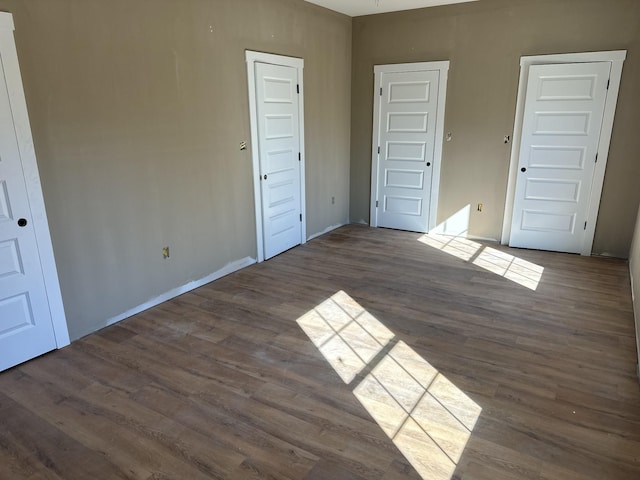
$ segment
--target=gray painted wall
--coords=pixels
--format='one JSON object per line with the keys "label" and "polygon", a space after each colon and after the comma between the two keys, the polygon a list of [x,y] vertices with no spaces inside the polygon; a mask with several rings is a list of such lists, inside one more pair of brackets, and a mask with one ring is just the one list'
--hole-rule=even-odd
{"label": "gray painted wall", "polygon": [[[627,257],[640,193],[636,186],[640,173],[639,152],[640,96],[640,3],[633,0],[483,0],[474,3],[351,19],[298,0],[28,0],[0,0],[0,10],[14,13],[17,46],[70,332],[74,339],[105,326],[105,321],[172,289],[208,275],[239,259],[256,256],[250,150],[239,152],[238,143],[250,139],[244,49],[304,57],[308,237],[350,220],[368,222],[371,146],[373,65],[414,61],[451,60],[445,129],[454,133],[454,141],[445,143],[439,218],[443,220],[466,204],[485,203],[484,213],[471,216],[471,234],[497,238],[500,233],[510,152],[501,137],[512,132],[520,55],[628,48],[594,251]],[[171,260],[163,261],[160,251],[165,244],[171,246]]]}
{"label": "gray painted wall", "polygon": [[[379,64],[451,60],[447,96],[445,132],[453,132],[453,141],[444,143],[438,218],[440,223],[467,205],[471,205],[470,235],[500,239],[503,220],[511,145],[503,144],[503,137],[513,132],[520,57],[526,55],[627,49],[617,112],[593,250],[597,253],[627,258],[640,191],[637,187],[640,171],[637,153],[640,149],[640,137],[637,133],[640,117],[640,5],[637,0],[483,0],[471,3],[355,18],[353,25],[352,111],[350,217],[353,222],[369,222],[372,124],[373,66]],[[474,211],[477,203],[484,203],[483,213]]]}
{"label": "gray painted wall", "polygon": [[[101,328],[107,320],[172,289],[208,275],[241,258],[256,257],[255,222],[250,150],[239,152],[239,141],[250,141],[245,49],[302,57],[305,61],[305,87],[307,230],[309,236],[348,221],[349,183],[351,19],[298,0],[81,0],[0,0],[0,9],[14,14],[16,41],[69,328],[72,340]],[[171,259],[162,260],[162,246],[170,245]]]}

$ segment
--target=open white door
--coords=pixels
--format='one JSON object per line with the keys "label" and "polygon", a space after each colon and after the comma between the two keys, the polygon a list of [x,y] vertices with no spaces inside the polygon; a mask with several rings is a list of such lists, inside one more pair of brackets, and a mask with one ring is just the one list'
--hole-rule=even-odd
{"label": "open white door", "polygon": [[12,35],[13,24],[10,14],[0,13],[0,370],[6,369],[61,346],[69,343],[48,230],[31,141],[25,104]]}
{"label": "open white door", "polygon": [[374,113],[371,200],[371,226],[426,232],[435,225],[436,218],[446,86],[448,62],[433,62],[429,63],[375,66],[376,86],[374,101]]}
{"label": "open white door", "polygon": [[523,57],[515,127],[502,241],[510,246],[590,255],[592,247],[621,75],[625,52],[596,52],[594,53]]}
{"label": "open white door", "polygon": [[304,242],[304,182],[302,108],[301,86],[302,60],[247,51],[249,74],[249,84],[256,201],[256,213],[258,237],[258,261],[272,257]]}

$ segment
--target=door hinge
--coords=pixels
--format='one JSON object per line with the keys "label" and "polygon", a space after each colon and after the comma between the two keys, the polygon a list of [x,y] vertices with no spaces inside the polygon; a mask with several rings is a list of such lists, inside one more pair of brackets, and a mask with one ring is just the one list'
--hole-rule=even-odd
{"label": "door hinge", "polygon": [[379,204],[378,200],[376,200],[376,208],[378,208]]}
{"label": "door hinge", "polygon": [[301,212],[299,216],[300,222],[302,222],[302,216]]}
{"label": "door hinge", "polygon": [[299,161],[301,161],[301,152],[299,152],[298,157]]}
{"label": "door hinge", "polygon": [[381,148],[380,150],[380,146],[378,146],[377,149],[377,153],[380,154]]}
{"label": "door hinge", "polygon": [[586,230],[587,226],[587,221],[585,221],[584,226],[584,230]]}
{"label": "door hinge", "polygon": [[383,94],[383,89],[384,88],[380,87],[380,91],[379,95],[382,96]]}
{"label": "door hinge", "polygon": [[597,163],[598,159],[598,153],[596,153],[595,159],[595,163]]}
{"label": "door hinge", "polygon": [[607,87],[607,91],[609,89],[610,85],[610,79],[608,79],[607,85],[606,89]]}
{"label": "door hinge", "polygon": [[298,95],[300,92],[300,88],[299,84],[296,85],[297,93]]}

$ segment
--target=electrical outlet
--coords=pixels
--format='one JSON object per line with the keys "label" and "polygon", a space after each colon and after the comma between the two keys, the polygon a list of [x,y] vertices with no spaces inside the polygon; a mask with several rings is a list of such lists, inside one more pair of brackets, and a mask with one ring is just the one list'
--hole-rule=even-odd
{"label": "electrical outlet", "polygon": [[477,211],[480,212],[484,211],[483,210],[483,205],[482,203],[478,203],[477,207]]}
{"label": "electrical outlet", "polygon": [[510,141],[510,137],[509,135],[505,135],[504,138],[504,144],[508,144]]}
{"label": "electrical outlet", "polygon": [[170,254],[169,247],[167,246],[162,248],[162,254],[164,259],[168,259],[170,256]]}

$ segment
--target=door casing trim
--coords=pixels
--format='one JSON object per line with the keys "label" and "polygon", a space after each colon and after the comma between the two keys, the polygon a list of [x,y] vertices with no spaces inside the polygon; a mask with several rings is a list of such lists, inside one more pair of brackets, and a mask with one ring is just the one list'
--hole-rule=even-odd
{"label": "door casing trim", "polygon": [[262,63],[292,67],[297,69],[297,74],[299,86],[299,121],[300,151],[301,155],[300,164],[300,194],[302,222],[300,244],[306,244],[306,217],[305,174],[304,113],[304,87],[303,76],[304,60],[299,58],[246,50],[245,55],[247,70],[251,141],[252,167],[256,223],[257,263],[264,261],[264,241],[262,215],[262,206],[259,140],[257,116],[257,104],[255,78],[255,63]]}
{"label": "door casing trim", "polygon": [[27,193],[30,205],[32,221],[35,233],[54,334],[57,348],[62,348],[70,343],[68,328],[62,298],[57,270],[42,190],[28,114],[20,69],[13,35],[14,26],[12,13],[0,12],[0,54],[3,63],[8,94]]}
{"label": "door casing trim", "polygon": [[374,65],[374,93],[373,104],[374,108],[373,121],[372,149],[371,153],[372,157],[370,215],[370,227],[378,227],[376,201],[378,200],[377,195],[379,159],[377,151],[379,144],[379,129],[380,97],[379,92],[381,85],[383,73],[394,73],[439,70],[438,106],[436,116],[436,126],[431,190],[430,195],[429,221],[427,227],[428,232],[436,226],[437,217],[444,130],[444,123],[446,103],[446,93],[450,61],[436,61],[430,62],[378,65]]}
{"label": "door casing trim", "polygon": [[581,251],[581,255],[591,255],[603,185],[621,78],[623,64],[627,54],[627,50],[528,56],[523,56],[520,60],[520,72],[514,126],[513,131],[507,189],[501,239],[501,244],[508,245],[510,239],[514,200],[517,178],[526,93],[530,65],[599,62],[611,62],[611,72],[609,88],[605,104],[602,127],[599,139],[598,160],[595,167],[588,207],[587,224],[583,245]]}

